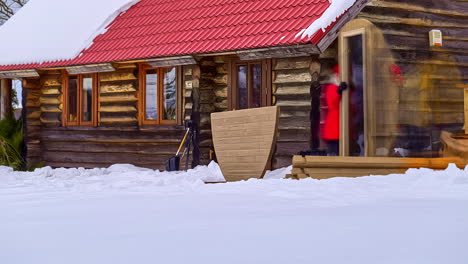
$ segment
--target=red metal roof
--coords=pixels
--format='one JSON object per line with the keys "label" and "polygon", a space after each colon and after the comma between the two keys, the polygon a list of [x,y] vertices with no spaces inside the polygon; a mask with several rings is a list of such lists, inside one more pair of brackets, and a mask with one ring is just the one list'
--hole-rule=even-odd
{"label": "red metal roof", "polygon": [[120,61],[147,58],[209,53],[298,44],[311,42],[315,44],[325,35],[322,31],[309,38],[296,38],[297,34],[322,15],[329,6],[329,0],[142,0],[127,11],[116,18],[109,26],[107,31],[94,39],[94,43],[77,58],[70,60],[39,64],[12,65],[0,66],[0,71],[98,63]]}

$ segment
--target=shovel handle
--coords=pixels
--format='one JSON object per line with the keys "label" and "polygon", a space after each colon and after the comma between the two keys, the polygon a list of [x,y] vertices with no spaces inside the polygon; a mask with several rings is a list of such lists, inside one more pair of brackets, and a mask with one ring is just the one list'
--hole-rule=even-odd
{"label": "shovel handle", "polygon": [[176,156],[178,156],[180,151],[182,148],[189,133],[190,129],[191,128],[187,128],[187,130],[179,147],[177,151]]}

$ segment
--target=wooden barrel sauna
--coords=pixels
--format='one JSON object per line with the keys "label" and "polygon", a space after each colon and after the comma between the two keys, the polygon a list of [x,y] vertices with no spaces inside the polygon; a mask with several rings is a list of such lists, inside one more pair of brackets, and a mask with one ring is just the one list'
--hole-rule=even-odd
{"label": "wooden barrel sauna", "polygon": [[468,135],[464,134],[454,134],[444,131],[441,134],[441,142],[443,146],[442,156],[447,157],[459,157],[463,159],[468,160]]}
{"label": "wooden barrel sauna", "polygon": [[213,141],[217,159],[224,176],[227,181],[233,181],[246,180],[252,178],[262,178],[272,157],[274,143],[276,140],[279,115],[279,107],[277,106],[259,108],[233,111],[216,113],[211,114]]}

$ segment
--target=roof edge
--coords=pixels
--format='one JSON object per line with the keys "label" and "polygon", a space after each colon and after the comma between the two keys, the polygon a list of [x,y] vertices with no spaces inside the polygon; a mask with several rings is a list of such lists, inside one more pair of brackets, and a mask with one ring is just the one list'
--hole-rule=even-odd
{"label": "roof edge", "polygon": [[371,0],[357,0],[355,4],[339,19],[337,21],[321,40],[316,44],[321,54],[335,41],[342,27],[350,21],[357,17],[357,16],[362,10]]}

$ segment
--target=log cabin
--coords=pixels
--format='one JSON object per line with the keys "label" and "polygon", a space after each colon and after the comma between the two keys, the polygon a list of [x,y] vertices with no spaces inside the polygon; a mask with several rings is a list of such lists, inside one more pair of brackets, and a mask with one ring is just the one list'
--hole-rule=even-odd
{"label": "log cabin", "polygon": [[[341,81],[348,83],[348,88],[341,94],[339,156],[381,158],[384,165],[392,158],[436,158],[444,155],[440,136],[443,131],[458,134],[463,133],[465,121],[464,92],[468,82],[468,2],[463,0],[291,0],[193,0],[141,0],[132,2],[128,9],[114,17],[98,35],[77,56],[59,60],[23,61],[0,63],[1,91],[8,90],[10,79],[21,79],[23,84],[24,124],[28,163],[62,167],[101,167],[116,163],[129,163],[148,168],[163,169],[165,160],[174,154],[185,130],[184,121],[191,120],[197,123],[200,164],[208,164],[213,147],[210,113],[274,105],[280,108],[279,126],[271,167],[276,168],[291,165],[294,156],[301,151],[325,149],[326,145],[320,134],[323,118],[327,108],[320,103],[323,96],[322,88],[334,66],[339,63]],[[340,167],[340,160],[335,157],[321,157],[307,161],[324,165],[314,171]],[[300,165],[293,174],[308,174]],[[31,50],[39,43],[30,38]],[[0,58],[10,51],[1,49]],[[55,28],[46,30],[52,35]],[[59,20],[54,27],[61,27]]]}

